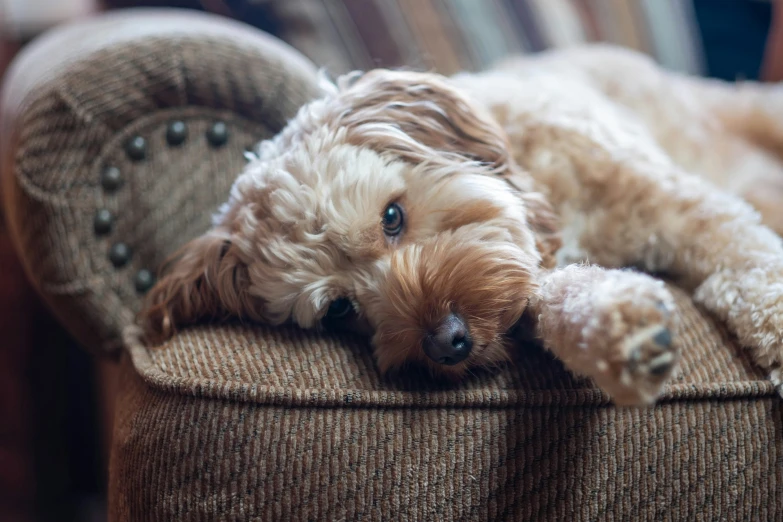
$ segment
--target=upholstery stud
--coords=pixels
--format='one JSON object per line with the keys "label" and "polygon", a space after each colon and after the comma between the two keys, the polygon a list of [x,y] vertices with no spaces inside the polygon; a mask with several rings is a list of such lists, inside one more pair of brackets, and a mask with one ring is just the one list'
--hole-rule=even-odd
{"label": "upholstery stud", "polygon": [[123,266],[130,260],[131,254],[131,249],[124,243],[120,242],[114,244],[111,248],[109,254],[109,258],[113,265],[118,268]]}
{"label": "upholstery stud", "polygon": [[109,166],[104,169],[101,175],[101,184],[104,190],[108,192],[116,191],[123,183],[122,175],[120,171],[117,167]]}
{"label": "upholstery stud", "polygon": [[111,231],[113,223],[113,217],[111,213],[108,209],[98,209],[95,214],[94,219],[94,230],[96,234],[101,235],[107,234]]}
{"label": "upholstery stud", "polygon": [[135,136],[126,142],[125,149],[126,153],[131,160],[138,161],[145,159],[147,154],[147,143],[144,137],[139,136]]}
{"label": "upholstery stud", "polygon": [[134,279],[137,292],[141,293],[145,293],[153,286],[154,282],[154,277],[150,270],[144,269],[140,269],[136,274]]}
{"label": "upholstery stud", "polygon": [[176,120],[171,122],[170,122],[167,128],[166,137],[168,144],[172,146],[178,146],[185,142],[187,138],[187,127],[183,121]]}
{"label": "upholstery stud", "polygon": [[228,126],[223,122],[217,120],[207,132],[206,135],[208,142],[214,147],[222,147],[228,140]]}

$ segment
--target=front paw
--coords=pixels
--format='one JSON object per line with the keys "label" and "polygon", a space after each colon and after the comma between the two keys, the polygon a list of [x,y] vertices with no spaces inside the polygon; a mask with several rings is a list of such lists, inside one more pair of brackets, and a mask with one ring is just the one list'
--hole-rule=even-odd
{"label": "front paw", "polygon": [[672,297],[664,287],[656,285],[647,292],[638,288],[626,295],[614,295],[611,306],[604,310],[593,342],[603,343],[605,356],[597,360],[593,378],[598,385],[609,394],[616,405],[643,405],[653,403],[659,396],[665,383],[671,375],[679,359],[679,354],[675,340],[677,326]]}

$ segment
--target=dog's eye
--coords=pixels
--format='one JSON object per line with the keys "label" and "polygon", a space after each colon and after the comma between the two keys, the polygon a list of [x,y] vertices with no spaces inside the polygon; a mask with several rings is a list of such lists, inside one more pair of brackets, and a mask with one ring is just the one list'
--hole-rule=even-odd
{"label": "dog's eye", "polygon": [[344,317],[348,315],[353,310],[353,306],[350,300],[345,298],[338,298],[330,304],[326,314],[326,317],[330,319],[339,319]]}
{"label": "dog's eye", "polygon": [[383,228],[386,235],[391,236],[395,236],[399,235],[403,228],[404,222],[403,212],[400,206],[395,203],[391,203],[385,210],[382,217]]}

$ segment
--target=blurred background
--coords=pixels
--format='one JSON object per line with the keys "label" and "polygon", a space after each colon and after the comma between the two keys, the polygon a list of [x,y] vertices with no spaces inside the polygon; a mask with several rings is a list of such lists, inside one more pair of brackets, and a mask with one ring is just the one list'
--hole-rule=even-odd
{"label": "blurred background", "polygon": [[[730,80],[741,79],[779,81],[783,76],[783,8],[775,0],[165,0],[0,0],[0,78],[17,51],[39,34],[56,25],[105,10],[145,6],[162,6],[195,9],[238,19],[281,38],[333,74],[374,67],[412,67],[445,73],[482,69],[505,55],[587,42],[606,41],[644,51],[672,70]],[[107,450],[111,433],[114,369],[111,362],[97,361],[81,351],[48,313],[26,281],[0,221],[0,520],[104,520]]]}

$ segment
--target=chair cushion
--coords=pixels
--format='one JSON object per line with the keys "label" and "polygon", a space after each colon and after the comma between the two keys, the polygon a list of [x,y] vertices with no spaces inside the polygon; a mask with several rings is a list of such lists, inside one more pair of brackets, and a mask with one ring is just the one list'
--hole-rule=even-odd
{"label": "chair cushion", "polygon": [[686,294],[673,287],[684,326],[679,342],[684,355],[679,371],[659,404],[650,408],[616,408],[588,382],[571,377],[556,360],[538,347],[520,345],[515,364],[497,373],[484,373],[456,387],[433,384],[414,374],[393,380],[378,375],[369,346],[363,339],[241,324],[207,325],[184,331],[163,346],[152,348],[133,343],[125,360],[112,459],[110,510],[116,520],[210,519],[217,516],[274,520],[506,520],[542,520],[779,519],[783,514],[783,409],[773,387],[720,325],[696,308]]}

